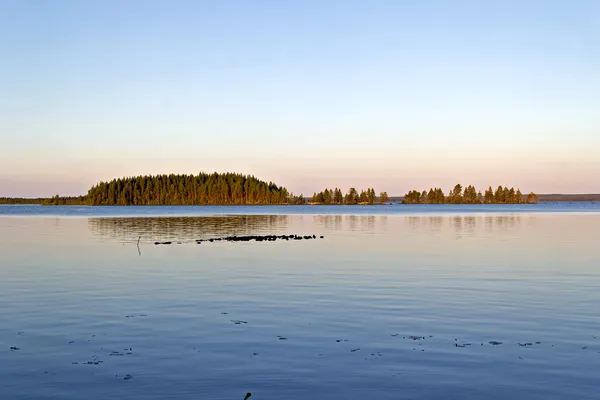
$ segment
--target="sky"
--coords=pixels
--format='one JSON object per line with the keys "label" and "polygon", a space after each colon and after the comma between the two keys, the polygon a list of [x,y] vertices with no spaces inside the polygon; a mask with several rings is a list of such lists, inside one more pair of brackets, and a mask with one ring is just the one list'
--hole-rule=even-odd
{"label": "sky", "polygon": [[600,1],[460,1],[354,1],[350,0],[262,1],[60,1],[0,0],[0,196],[83,195],[91,185],[118,177],[161,173],[244,172],[307,195],[327,187],[370,187],[399,196],[411,189],[450,188],[459,183],[481,187],[504,185],[538,193],[600,193]]}

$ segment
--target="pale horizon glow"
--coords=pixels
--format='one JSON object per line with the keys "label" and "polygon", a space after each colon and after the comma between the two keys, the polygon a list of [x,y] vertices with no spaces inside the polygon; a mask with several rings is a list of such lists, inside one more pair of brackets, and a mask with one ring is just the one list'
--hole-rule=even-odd
{"label": "pale horizon glow", "polygon": [[212,2],[192,1],[67,1],[43,2],[8,0],[0,4],[0,197],[29,197],[85,194],[91,185],[118,177],[164,173],[235,172],[250,174],[308,196],[327,187],[373,188],[395,195],[436,186],[447,191],[457,183],[474,185],[479,189],[504,185],[538,193],[600,193],[600,3],[594,0],[481,2],[477,1],[303,1]]}

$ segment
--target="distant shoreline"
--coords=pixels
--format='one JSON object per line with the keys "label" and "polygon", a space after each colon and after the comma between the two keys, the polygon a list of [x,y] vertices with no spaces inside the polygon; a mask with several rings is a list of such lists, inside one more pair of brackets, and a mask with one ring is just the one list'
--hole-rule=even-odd
{"label": "distant shoreline", "polygon": [[543,202],[589,202],[600,201],[600,194],[536,194],[532,192],[526,194],[517,189],[499,186],[494,192],[491,186],[483,193],[471,185],[463,187],[459,183],[447,193],[440,188],[432,188],[427,191],[410,190],[405,196],[389,196],[385,190],[376,195],[374,188],[359,190],[351,186],[346,194],[336,187],[313,193],[312,197],[301,194],[295,195],[283,186],[279,186],[272,182],[262,181],[254,176],[235,173],[215,173],[200,173],[196,175],[172,174],[134,176],[115,179],[108,182],[101,182],[91,187],[85,195],[26,198],[10,197],[0,197],[0,204],[91,206],[255,206],[328,205],[382,205],[398,203],[431,205],[456,204],[521,204]]}
{"label": "distant shoreline", "polygon": [[[104,208],[119,207],[226,207],[299,207],[297,206],[308,207],[322,206],[324,207],[369,206],[369,204],[358,204],[354,205],[346,204],[252,204],[177,204],[179,205],[167,204],[133,205],[99,205],[77,204],[60,204],[56,205],[50,204],[44,204],[36,199],[16,198],[0,198],[0,206],[7,205],[35,205],[53,207],[100,207]],[[382,204],[378,203],[370,204],[370,206],[388,206],[392,205],[409,206],[419,206],[423,207],[430,206],[488,206],[492,205],[497,206],[532,205],[536,205],[527,203],[513,204],[496,203],[491,204],[403,204],[401,200],[397,201],[395,197],[391,202]],[[589,203],[600,202],[600,195],[596,195],[588,199],[573,199],[564,197],[549,200],[543,198],[544,195],[539,195],[540,199],[538,203]],[[560,195],[564,196],[570,195]]]}

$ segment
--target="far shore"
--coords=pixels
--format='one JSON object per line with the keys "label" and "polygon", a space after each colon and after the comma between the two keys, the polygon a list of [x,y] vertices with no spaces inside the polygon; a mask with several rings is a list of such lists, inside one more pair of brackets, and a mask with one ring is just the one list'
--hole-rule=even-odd
{"label": "far shore", "polygon": [[[272,207],[276,206],[283,207],[306,207],[315,206],[334,207],[338,206],[342,207],[353,206],[389,206],[393,205],[410,206],[416,206],[413,204],[403,204],[401,199],[394,198],[394,200],[387,203],[361,204],[349,205],[351,204],[329,204],[309,202],[305,204],[176,204],[159,204],[137,205],[100,205],[78,204],[44,204],[36,199],[16,199],[14,202],[12,198],[0,198],[0,206],[5,205],[36,205],[52,207],[104,207],[108,208],[113,207],[162,207],[169,206],[178,207],[189,206],[216,207],[266,207],[264,206]],[[551,199],[546,198],[547,195],[539,195],[539,203],[590,203],[600,202],[600,195],[559,195],[555,198],[556,195],[548,195]],[[503,206],[510,206],[516,204],[505,204],[501,203],[489,204],[459,204],[446,203],[442,204],[415,204],[420,207],[435,206],[484,206],[488,205]],[[517,205],[533,205],[535,204],[521,203]]]}

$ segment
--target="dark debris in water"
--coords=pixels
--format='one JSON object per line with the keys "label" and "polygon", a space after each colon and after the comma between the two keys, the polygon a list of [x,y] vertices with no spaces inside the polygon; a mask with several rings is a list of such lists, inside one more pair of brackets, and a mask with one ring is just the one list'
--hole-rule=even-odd
{"label": "dark debris in water", "polygon": [[[232,242],[251,242],[249,241],[261,242],[265,241],[269,242],[279,240],[312,240],[317,238],[316,234],[306,235],[288,234],[290,235],[258,235],[230,236],[195,240],[196,245],[204,242],[208,242],[212,243],[221,241]],[[154,245],[170,245],[175,243],[171,241],[155,241]],[[325,239],[322,235],[318,238]],[[181,244],[184,242],[176,242],[177,244]]]}
{"label": "dark debris in water", "polygon": [[504,344],[503,343],[498,341],[489,341],[488,343],[495,346],[500,345]]}
{"label": "dark debris in water", "polygon": [[248,323],[247,321],[239,320],[232,320],[230,321],[237,325],[243,324],[247,324]]}
{"label": "dark debris in water", "polygon": [[20,349],[19,347],[11,346],[10,349],[12,351],[19,351]]}
{"label": "dark debris in water", "polygon": [[278,339],[281,340],[288,340],[288,338],[287,337],[279,336],[278,335]]}
{"label": "dark debris in water", "polygon": [[455,343],[455,347],[463,348],[473,345],[470,343]]}
{"label": "dark debris in water", "polygon": [[91,359],[92,360],[83,361],[81,362],[75,361],[70,364],[74,365],[99,365],[103,363],[104,362],[97,357],[99,356],[93,355]]}

